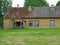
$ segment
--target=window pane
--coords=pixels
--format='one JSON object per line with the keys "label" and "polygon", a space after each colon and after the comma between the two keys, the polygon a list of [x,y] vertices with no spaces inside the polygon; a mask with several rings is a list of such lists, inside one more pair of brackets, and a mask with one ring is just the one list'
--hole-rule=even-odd
{"label": "window pane", "polygon": [[19,27],[21,24],[21,22],[16,22],[16,26]]}
{"label": "window pane", "polygon": [[34,26],[33,25],[33,21],[28,21],[30,27]]}
{"label": "window pane", "polygon": [[56,21],[52,20],[50,22],[50,27],[55,27],[55,22]]}
{"label": "window pane", "polygon": [[34,26],[37,27],[39,27],[39,21],[37,20],[34,21]]}

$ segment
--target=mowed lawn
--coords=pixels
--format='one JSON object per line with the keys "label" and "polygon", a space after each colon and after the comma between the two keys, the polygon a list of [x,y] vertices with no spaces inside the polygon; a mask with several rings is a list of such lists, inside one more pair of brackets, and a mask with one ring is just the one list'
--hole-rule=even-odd
{"label": "mowed lawn", "polygon": [[34,29],[6,29],[8,30],[4,29],[0,29],[0,45],[60,45],[60,29],[58,28],[53,29],[55,28],[53,28],[49,29],[51,28],[47,28],[41,29],[43,28],[39,29],[41,28],[36,28]]}

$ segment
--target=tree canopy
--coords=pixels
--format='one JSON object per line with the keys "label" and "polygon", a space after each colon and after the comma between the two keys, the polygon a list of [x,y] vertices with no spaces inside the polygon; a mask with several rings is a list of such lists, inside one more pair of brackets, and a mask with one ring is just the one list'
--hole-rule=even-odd
{"label": "tree canopy", "polygon": [[39,7],[40,6],[49,6],[49,4],[44,0],[25,0],[24,6],[26,7],[31,6]]}
{"label": "tree canopy", "polygon": [[60,6],[60,1],[58,1],[56,5],[56,6]]}
{"label": "tree canopy", "polygon": [[12,1],[10,0],[0,0],[0,26],[3,26],[3,16],[6,11],[7,11],[8,7],[11,7],[12,5]]}
{"label": "tree canopy", "polygon": [[2,4],[1,8],[3,13],[5,13],[6,12],[8,8],[12,6],[12,1],[10,0],[2,0]]}

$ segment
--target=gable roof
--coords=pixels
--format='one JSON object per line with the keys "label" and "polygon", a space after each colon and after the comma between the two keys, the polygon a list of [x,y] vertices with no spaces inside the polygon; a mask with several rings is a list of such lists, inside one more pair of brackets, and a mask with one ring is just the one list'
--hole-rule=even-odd
{"label": "gable roof", "polygon": [[10,8],[4,16],[6,18],[15,18],[19,17],[20,19],[20,17],[25,18],[57,18],[55,17],[60,18],[60,7],[33,7],[32,11],[31,12],[27,10],[29,9],[25,8]]}
{"label": "gable roof", "polygon": [[15,8],[9,8],[7,12],[5,13],[4,18],[18,18],[16,17],[20,18],[21,16],[25,16],[29,15],[30,11],[29,12],[27,8],[19,8],[13,7]]}
{"label": "gable roof", "polygon": [[60,17],[60,7],[34,7],[32,13],[31,11],[31,15],[29,16],[25,16],[28,17],[34,17],[37,18],[35,17],[40,18],[51,18],[49,17],[53,18]]}

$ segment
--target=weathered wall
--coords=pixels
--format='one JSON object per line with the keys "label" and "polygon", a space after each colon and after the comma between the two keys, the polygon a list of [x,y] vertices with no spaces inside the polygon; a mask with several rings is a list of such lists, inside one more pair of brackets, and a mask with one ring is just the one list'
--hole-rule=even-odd
{"label": "weathered wall", "polygon": [[60,19],[55,19],[55,28],[60,28]]}
{"label": "weathered wall", "polygon": [[[13,24],[14,20],[16,22],[23,21],[20,19],[4,19],[4,26],[3,24],[5,30],[6,29],[12,29],[13,28]],[[26,27],[25,24],[25,22],[23,22],[24,28]]]}
{"label": "weathered wall", "polygon": [[12,23],[11,19],[4,19],[4,29],[11,29],[12,27]]}
{"label": "weathered wall", "polygon": [[[55,20],[55,27],[53,28],[60,28],[60,19],[24,19],[25,22],[23,22],[24,24],[24,28],[50,28],[50,20]],[[4,27],[5,29],[9,29],[13,28],[12,24],[13,26],[12,21],[11,19],[10,19],[4,19]],[[34,22],[35,20],[39,20],[39,27],[34,27]],[[33,26],[31,27],[28,26],[28,21],[31,20],[33,21]],[[21,19],[16,19],[13,21],[21,21]]]}
{"label": "weathered wall", "polygon": [[[60,28],[60,19],[24,19],[26,20],[26,28],[51,28],[50,25],[50,20],[55,20],[55,27],[53,28]],[[34,20],[39,20],[39,27],[34,27]],[[33,20],[33,27],[29,27],[28,25],[28,21],[30,20]]]}

